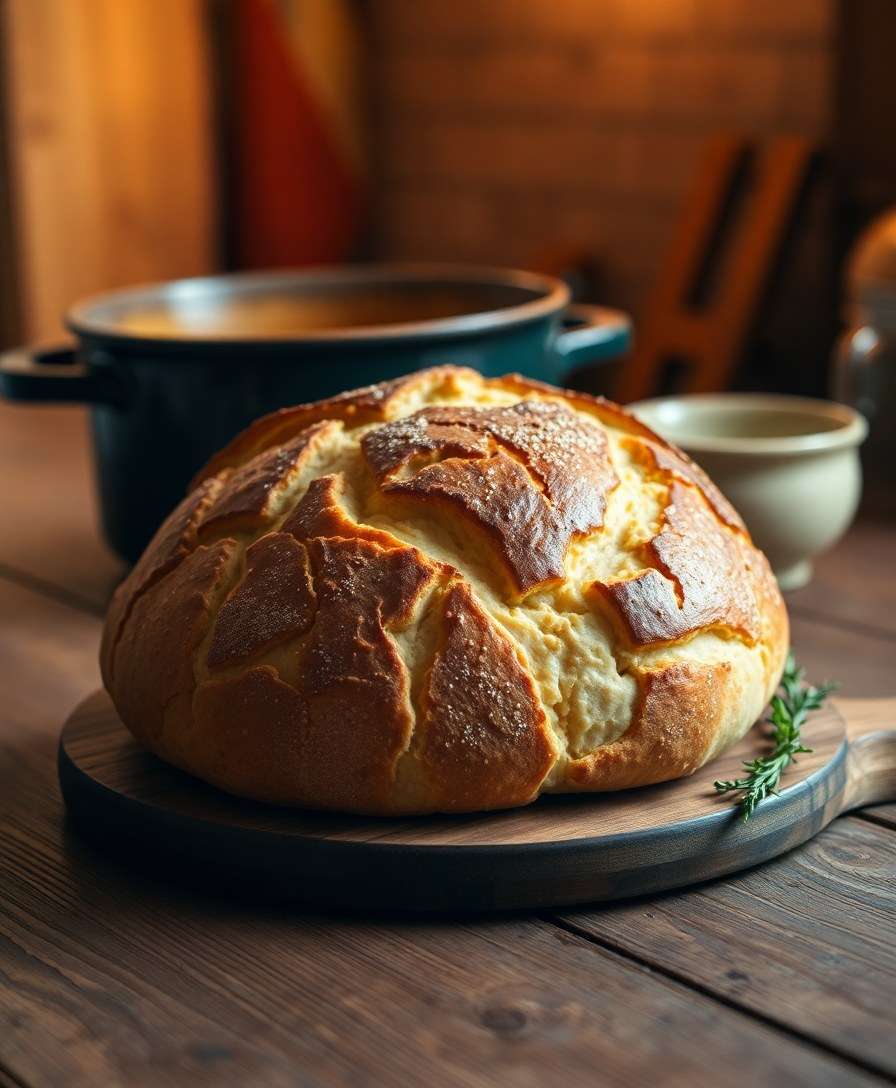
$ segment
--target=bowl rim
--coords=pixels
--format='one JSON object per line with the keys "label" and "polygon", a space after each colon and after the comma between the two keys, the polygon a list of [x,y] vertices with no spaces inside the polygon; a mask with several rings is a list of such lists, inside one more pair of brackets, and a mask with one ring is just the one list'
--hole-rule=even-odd
{"label": "bowl rim", "polygon": [[[867,437],[868,425],[865,417],[852,407],[835,401],[782,394],[729,392],[675,395],[651,398],[629,404],[625,407],[640,420],[667,440],[689,451],[701,453],[726,453],[742,455],[791,455],[856,447]],[[802,414],[809,418],[834,422],[836,426],[803,434],[762,437],[711,437],[704,435],[687,436],[686,429],[665,430],[660,414],[665,407],[697,405],[705,409],[720,408],[754,412],[758,409],[774,413]]]}

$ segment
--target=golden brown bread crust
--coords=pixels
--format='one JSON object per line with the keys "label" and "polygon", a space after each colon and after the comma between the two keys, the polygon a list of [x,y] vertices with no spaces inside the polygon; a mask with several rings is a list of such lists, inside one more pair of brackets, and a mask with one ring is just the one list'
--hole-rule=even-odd
{"label": "golden brown bread crust", "polygon": [[110,605],[101,656],[104,679],[125,725],[152,751],[226,790],[272,802],[370,813],[461,812],[525,804],[544,791],[619,789],[687,774],[741,736],[760,712],[780,676],[788,640],[786,612],[772,574],[732,507],[695,464],[613,403],[514,377],[487,380],[463,368],[443,367],[261,419],[217,456],[161,529]]}
{"label": "golden brown bread crust", "polygon": [[562,405],[539,401],[524,401],[508,407],[487,410],[458,407],[427,408],[367,433],[361,443],[364,456],[384,495],[415,499],[431,508],[447,507],[448,516],[465,518],[495,544],[495,560],[504,568],[519,594],[563,578],[565,553],[572,538],[601,528],[608,494],[618,482],[608,455],[607,433]]}
{"label": "golden brown bread crust", "polygon": [[392,418],[391,414],[400,398],[416,390],[435,389],[444,381],[451,381],[464,368],[440,367],[410,374],[393,380],[346,392],[322,401],[279,410],[257,420],[214,457],[194,478],[190,485],[191,490],[209,477],[244,463],[265,450],[284,444],[314,424],[323,421],[340,421],[354,426]]}
{"label": "golden brown bread crust", "polygon": [[595,582],[592,591],[609,605],[629,645],[640,647],[675,641],[700,630],[719,629],[754,643],[761,633],[761,618],[754,588],[749,552],[738,535],[725,530],[697,491],[675,481],[669,487],[669,500],[663,514],[663,524],[658,534],[644,545],[645,568],[635,576],[605,583]]}
{"label": "golden brown bread crust", "polygon": [[517,657],[508,639],[499,634],[465,582],[454,582],[444,597],[440,642],[434,656],[423,698],[423,723],[419,751],[427,805],[442,811],[466,811],[480,807],[483,797],[489,798],[489,807],[512,807],[532,800],[554,762],[555,754],[551,734],[532,679]]}
{"label": "golden brown bread crust", "polygon": [[237,544],[230,539],[207,546],[199,546],[168,574],[137,598],[107,668],[107,684],[113,692],[117,709],[137,739],[175,761],[180,739],[180,728],[185,715],[188,719],[195,685],[194,658],[213,620],[216,599],[226,586],[238,556]]}
{"label": "golden brown bread crust", "polygon": [[192,724],[177,762],[189,770],[202,766],[202,777],[212,784],[241,795],[263,798],[271,803],[294,804],[305,762],[303,744],[308,717],[306,704],[293,686],[282,681],[273,666],[251,666],[244,672],[206,682],[197,689],[192,710]]}
{"label": "golden brown bread crust", "polygon": [[662,478],[671,476],[694,485],[701,493],[721,521],[734,529],[746,534],[746,528],[739,514],[702,469],[691,460],[683,451],[675,450],[650,439],[624,439],[620,444],[638,459],[651,475]]}
{"label": "golden brown bread crust", "polygon": [[385,547],[394,547],[399,543],[394,536],[366,525],[360,525],[349,518],[341,504],[344,482],[342,476],[328,475],[311,481],[306,492],[282,526],[282,532],[292,534],[298,539],[341,537],[367,540]]}
{"label": "golden brown bread crust", "polygon": [[303,742],[306,767],[303,777],[307,802],[320,807],[388,811],[396,763],[409,742],[414,722],[409,698],[410,678],[390,632],[405,625],[428,584],[435,578],[435,568],[412,549],[403,547],[387,550],[363,540],[313,538],[308,546],[319,609],[306,646],[301,649],[295,687],[303,694],[309,713]]}
{"label": "golden brown bread crust", "polygon": [[717,665],[697,665],[682,662],[657,670],[638,670],[639,696],[633,720],[624,734],[614,742],[597,748],[594,753],[570,762],[568,781],[570,788],[612,790],[668,780],[689,774],[702,765],[718,728],[725,707],[726,687],[733,667],[727,662]]}
{"label": "golden brown bread crust", "polygon": [[337,422],[325,421],[308,426],[286,444],[264,452],[231,472],[227,479],[227,484],[204,516],[199,529],[201,539],[206,539],[227,532],[237,532],[250,528],[271,517],[277,509],[291,483],[310,459],[317,447],[341,425]]}
{"label": "golden brown bread crust", "polygon": [[224,485],[219,478],[211,478],[203,482],[188,494],[169,516],[127,578],[117,589],[110,604],[105,623],[100,657],[105,683],[110,686],[113,656],[122,629],[135,603],[148,588],[183,561],[198,545],[198,527]]}
{"label": "golden brown bread crust", "polygon": [[219,610],[206,660],[209,670],[213,671],[233,666],[284,640],[304,634],[311,626],[315,614],[316,602],[306,549],[290,534],[275,532],[262,537],[247,549],[245,559],[245,576],[226,599]]}

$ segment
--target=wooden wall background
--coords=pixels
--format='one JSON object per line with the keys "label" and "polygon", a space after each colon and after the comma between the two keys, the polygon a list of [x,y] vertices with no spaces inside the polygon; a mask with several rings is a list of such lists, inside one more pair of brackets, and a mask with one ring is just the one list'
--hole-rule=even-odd
{"label": "wooden wall background", "polygon": [[[836,13],[833,0],[453,0],[372,0],[370,7],[379,203],[374,217],[379,251],[391,257],[521,263],[547,247],[571,243],[592,249],[606,269],[607,301],[639,313],[706,139],[720,130],[767,136],[794,132],[825,144],[831,124]],[[796,275],[804,295],[788,298],[791,310],[817,296],[827,234],[824,206],[812,208]]]}
{"label": "wooden wall background", "polygon": [[204,0],[2,0],[3,102],[7,141],[6,229],[0,233],[7,291],[14,290],[19,302],[19,336],[44,341],[61,335],[60,315],[72,301],[89,293],[126,284],[200,273],[213,267],[214,230],[213,155]]}

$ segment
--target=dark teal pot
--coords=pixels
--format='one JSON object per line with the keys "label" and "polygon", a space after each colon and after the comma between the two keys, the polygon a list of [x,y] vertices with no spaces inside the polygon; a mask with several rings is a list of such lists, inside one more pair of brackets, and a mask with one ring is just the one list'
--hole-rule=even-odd
{"label": "dark teal pot", "polygon": [[215,452],[255,418],[280,407],[313,400],[434,365],[448,363],[470,366],[491,377],[512,371],[560,385],[574,367],[619,356],[629,346],[630,324],[625,315],[591,306],[569,305],[569,291],[561,281],[532,273],[451,266],[358,266],[295,272],[257,273],[196,279],[110,293],[74,306],[66,320],[78,344],[54,351],[15,350],[0,358],[0,392],[10,399],[90,403],[104,533],[114,550],[134,561],[168,510],[180,499],[192,474]]}

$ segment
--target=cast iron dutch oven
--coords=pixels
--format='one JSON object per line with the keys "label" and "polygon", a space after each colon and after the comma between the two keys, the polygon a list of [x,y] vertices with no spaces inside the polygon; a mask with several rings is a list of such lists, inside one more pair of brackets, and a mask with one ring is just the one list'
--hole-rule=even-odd
{"label": "cast iron dutch oven", "polygon": [[529,272],[454,266],[357,265],[292,272],[254,273],[191,279],[112,292],[74,305],[65,319],[77,343],[55,350],[18,349],[0,357],[0,392],[11,400],[81,402],[92,406],[92,423],[104,534],[113,548],[128,561],[137,558],[164,515],[179,501],[192,474],[238,431],[263,413],[438,364],[469,365],[490,376],[515,371],[559,385],[574,367],[619,356],[629,345],[630,323],[622,313],[570,303],[568,288],[558,279]]}

